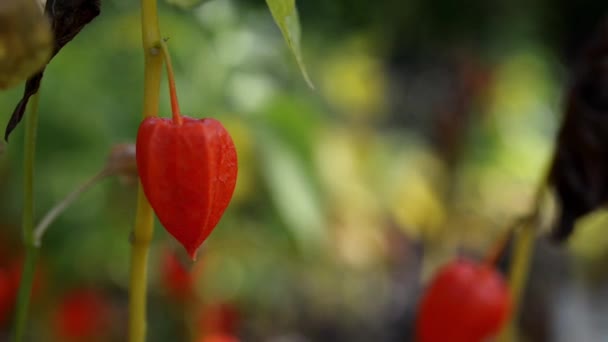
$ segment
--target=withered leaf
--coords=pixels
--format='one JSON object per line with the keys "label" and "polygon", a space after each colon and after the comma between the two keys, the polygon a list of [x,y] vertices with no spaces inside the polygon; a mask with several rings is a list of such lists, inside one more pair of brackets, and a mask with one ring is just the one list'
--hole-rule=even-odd
{"label": "withered leaf", "polygon": [[51,29],[51,24],[37,0],[1,0],[0,6],[0,90],[7,89],[21,83],[46,65],[51,55],[53,48],[53,37]]}
{"label": "withered leaf", "polygon": [[575,73],[572,85],[567,95],[564,119],[557,138],[557,144],[549,176],[549,182],[555,189],[560,207],[560,214],[551,235],[555,240],[562,241],[570,236],[578,219],[596,209],[608,203],[608,22],[599,29],[597,35],[584,52]]}
{"label": "withered leaf", "polygon": [[[54,44],[51,59],[69,42],[80,32],[83,27],[94,19],[100,12],[100,4],[99,0],[47,0],[45,7],[45,12],[50,18],[54,40]],[[10,134],[22,119],[29,99],[34,94],[38,91],[44,71],[44,67],[40,72],[36,73],[27,80],[22,98],[15,108],[7,125],[5,132],[5,138],[7,141]]]}

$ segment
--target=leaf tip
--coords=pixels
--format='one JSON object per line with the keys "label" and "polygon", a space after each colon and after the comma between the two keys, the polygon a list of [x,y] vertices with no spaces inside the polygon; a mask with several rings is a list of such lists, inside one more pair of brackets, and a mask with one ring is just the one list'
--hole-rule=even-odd
{"label": "leaf tip", "polygon": [[316,90],[316,88],[308,74],[304,69],[302,72],[305,81],[311,90]]}

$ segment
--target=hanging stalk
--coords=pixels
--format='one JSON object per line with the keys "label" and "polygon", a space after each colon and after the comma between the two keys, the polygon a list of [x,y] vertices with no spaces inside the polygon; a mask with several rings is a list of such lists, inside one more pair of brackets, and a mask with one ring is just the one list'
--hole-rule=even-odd
{"label": "hanging stalk", "polygon": [[537,189],[533,200],[531,213],[522,219],[519,226],[512,229],[514,234],[513,254],[511,258],[511,262],[508,282],[513,302],[512,309],[512,313],[508,323],[503,328],[498,338],[499,342],[508,342],[517,340],[517,321],[526,284],[528,279],[533,253],[534,242],[541,223],[541,209],[543,197],[549,182],[549,169],[547,168],[545,175],[542,179]]}
{"label": "hanging stalk", "polygon": [[23,242],[25,249],[25,258],[22,272],[17,299],[16,314],[14,324],[14,341],[19,342],[23,340],[26,326],[30,300],[33,284],[34,273],[39,250],[34,241],[34,174],[37,124],[38,118],[38,104],[39,96],[37,92],[32,97],[29,103],[29,112],[26,118],[24,154],[24,186],[23,191],[24,197],[22,219],[22,226]]}
{"label": "hanging stalk", "polygon": [[[129,328],[128,342],[144,342],[146,337],[146,305],[147,283],[147,263],[150,243],[153,236],[153,212],[143,192],[140,183],[138,193],[136,218],[132,237],[131,270],[129,289]],[[160,33],[158,22],[157,5],[156,0],[141,0],[142,38],[145,59],[143,117],[158,115],[160,83],[162,60],[159,49]]]}

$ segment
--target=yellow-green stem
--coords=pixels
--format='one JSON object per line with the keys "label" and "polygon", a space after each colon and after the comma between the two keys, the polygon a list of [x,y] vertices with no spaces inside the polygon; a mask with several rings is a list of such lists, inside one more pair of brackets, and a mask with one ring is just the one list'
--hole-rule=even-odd
{"label": "yellow-green stem", "polygon": [[545,168],[544,176],[541,180],[536,190],[533,200],[531,213],[522,219],[520,224],[510,230],[514,230],[520,226],[518,230],[514,231],[515,236],[513,253],[511,259],[509,277],[509,287],[513,301],[512,308],[512,313],[509,321],[502,330],[497,341],[506,342],[510,342],[518,340],[517,323],[519,316],[519,309],[521,305],[523,293],[527,282],[534,244],[541,220],[541,209],[543,198],[549,183],[551,162]]}
{"label": "yellow-green stem", "polygon": [[512,261],[512,267],[509,276],[509,284],[512,294],[512,298],[514,298],[513,307],[512,307],[514,315],[518,313],[523,293],[527,280],[528,272],[530,265],[535,237],[536,227],[529,225],[525,225],[516,235],[514,254]]}
{"label": "yellow-green stem", "polygon": [[[147,264],[149,247],[153,236],[153,212],[141,188],[140,184],[138,193],[136,218],[132,237],[131,270],[129,289],[129,342],[144,342],[146,338],[146,307],[147,285]],[[141,0],[142,41],[145,59],[143,117],[158,115],[159,98],[162,58],[158,48],[160,40],[160,32],[158,22],[157,5],[156,0]]]}
{"label": "yellow-green stem", "polygon": [[513,256],[511,260],[511,264],[509,276],[509,288],[511,292],[511,296],[513,301],[511,319],[501,333],[499,341],[506,342],[517,341],[517,319],[519,316],[519,309],[527,280],[531,261],[534,242],[535,241],[536,227],[538,220],[532,219],[525,223],[516,233],[514,244]]}
{"label": "yellow-green stem", "polygon": [[140,187],[138,194],[137,217],[136,215],[135,227],[132,238],[131,269],[130,285],[129,294],[129,342],[144,342],[146,337],[146,307],[147,285],[147,263],[149,247],[153,234],[153,212]]}
{"label": "yellow-green stem", "polygon": [[31,293],[32,291],[34,274],[38,253],[38,249],[34,243],[34,236],[33,232],[34,224],[34,175],[36,140],[36,133],[38,118],[38,94],[34,94],[30,100],[25,126],[24,163],[24,197],[22,219],[22,227],[23,241],[25,248],[25,258],[19,288],[14,326],[14,341],[18,342],[22,341],[25,333]]}

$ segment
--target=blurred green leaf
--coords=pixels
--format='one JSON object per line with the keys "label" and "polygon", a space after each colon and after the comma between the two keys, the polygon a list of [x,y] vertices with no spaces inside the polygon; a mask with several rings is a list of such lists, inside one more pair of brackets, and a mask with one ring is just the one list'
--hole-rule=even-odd
{"label": "blurred green leaf", "polygon": [[288,227],[300,246],[304,249],[315,249],[327,239],[325,228],[326,224],[322,210],[319,205],[318,195],[314,190],[312,180],[304,171],[301,160],[281,141],[270,132],[266,134],[259,134],[260,149],[262,160],[262,170],[273,201],[281,217]]}
{"label": "blurred green leaf", "polygon": [[203,4],[204,3],[210,1],[208,0],[166,0],[167,3],[174,6],[184,9],[190,9]]}
{"label": "blurred green leaf", "polygon": [[326,123],[319,113],[319,109],[314,106],[310,103],[294,97],[282,96],[276,98],[266,106],[261,109],[261,114],[258,122],[273,131],[280,140],[291,148],[295,154],[302,158],[305,163],[309,165],[313,163],[312,150],[320,131]]}
{"label": "blurred green leaf", "polygon": [[305,80],[310,87],[314,89],[314,86],[307,72],[303,59],[300,46],[300,24],[297,9],[295,4],[295,0],[265,0],[268,6],[274,19],[282,33],[283,36],[289,48],[292,52],[295,58]]}

